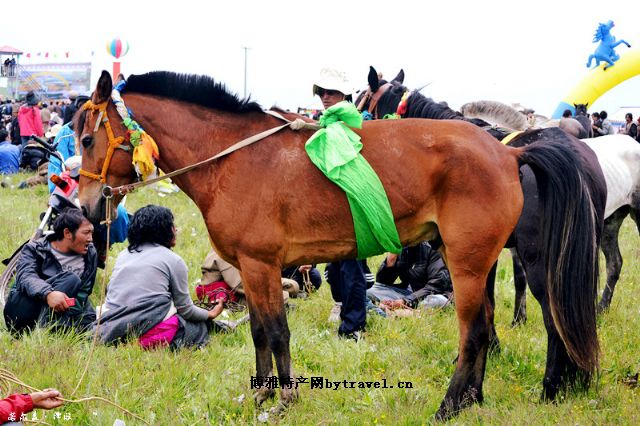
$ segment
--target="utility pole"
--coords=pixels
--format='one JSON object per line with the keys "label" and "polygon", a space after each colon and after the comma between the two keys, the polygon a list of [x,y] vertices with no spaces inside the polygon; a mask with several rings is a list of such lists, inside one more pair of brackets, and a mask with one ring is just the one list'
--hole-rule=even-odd
{"label": "utility pole", "polygon": [[243,96],[246,100],[247,94],[247,56],[248,50],[251,48],[244,46],[243,45],[244,53],[244,92]]}

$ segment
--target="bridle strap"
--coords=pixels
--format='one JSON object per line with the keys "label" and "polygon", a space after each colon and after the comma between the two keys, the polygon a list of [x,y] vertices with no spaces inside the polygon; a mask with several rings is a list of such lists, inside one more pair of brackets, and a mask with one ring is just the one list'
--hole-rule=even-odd
{"label": "bridle strap", "polygon": [[369,105],[369,112],[373,115],[375,119],[378,119],[377,109],[377,105],[381,97],[392,87],[392,83],[386,83],[380,87],[376,92],[371,95],[371,99]]}
{"label": "bridle strap", "polygon": [[97,111],[100,113],[94,129],[94,133],[97,131],[101,122],[104,126],[107,133],[109,146],[108,146],[104,163],[100,175],[85,170],[81,168],[79,171],[80,175],[84,176],[91,179],[100,181],[102,184],[106,183],[106,176],[113,156],[116,149],[121,149],[125,151],[131,151],[131,146],[125,145],[124,146],[125,136],[115,137],[107,114],[107,108],[109,100],[95,105],[90,99],[82,107],[83,110],[89,110],[93,112]]}

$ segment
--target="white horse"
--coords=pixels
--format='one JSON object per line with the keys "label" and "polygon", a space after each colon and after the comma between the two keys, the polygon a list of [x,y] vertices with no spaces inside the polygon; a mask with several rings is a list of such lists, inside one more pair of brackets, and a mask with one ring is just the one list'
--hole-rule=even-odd
{"label": "white horse", "polygon": [[607,283],[598,307],[600,311],[609,307],[615,287],[620,275],[623,261],[619,250],[618,237],[620,226],[628,214],[635,222],[640,234],[640,144],[627,135],[617,134],[582,140],[596,153],[606,181],[607,193],[605,216],[605,225],[601,245],[606,258],[607,276]]}

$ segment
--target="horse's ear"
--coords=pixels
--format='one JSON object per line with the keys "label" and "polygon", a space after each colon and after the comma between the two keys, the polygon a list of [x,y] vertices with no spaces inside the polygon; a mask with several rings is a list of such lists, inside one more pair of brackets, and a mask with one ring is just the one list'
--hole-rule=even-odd
{"label": "horse's ear", "polygon": [[578,107],[578,104],[573,103],[575,109],[579,108]]}
{"label": "horse's ear", "polygon": [[106,101],[110,98],[112,91],[113,86],[111,77],[108,71],[103,70],[101,75],[98,81],[96,89],[93,94],[93,102],[97,104],[97,103],[101,103]]}
{"label": "horse's ear", "polygon": [[403,82],[405,77],[403,69],[401,69],[398,74],[392,81],[398,82],[399,84],[403,84]]}
{"label": "horse's ear", "polygon": [[585,104],[585,108],[587,108],[589,104],[589,102],[586,102]]}
{"label": "horse's ear", "polygon": [[370,65],[370,69],[368,77],[368,81],[371,92],[373,93],[377,92],[377,91],[379,87],[379,81],[378,74],[374,67]]}

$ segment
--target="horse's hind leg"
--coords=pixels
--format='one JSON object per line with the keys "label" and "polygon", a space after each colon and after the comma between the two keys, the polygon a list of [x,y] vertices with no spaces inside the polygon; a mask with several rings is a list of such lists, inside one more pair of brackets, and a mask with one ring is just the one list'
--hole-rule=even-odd
{"label": "horse's hind leg", "polygon": [[515,298],[514,315],[512,323],[512,327],[515,327],[526,322],[527,318],[526,309],[526,287],[527,283],[526,276],[521,260],[515,248],[511,248],[510,251],[512,256],[514,280],[515,292]]}
{"label": "horse's hind leg", "polygon": [[475,250],[464,249],[455,254],[445,248],[448,266],[452,276],[456,301],[456,308],[460,331],[459,352],[455,371],[446,394],[436,415],[438,419],[444,420],[454,415],[463,408],[474,402],[480,402],[484,399],[482,387],[489,344],[490,330],[490,320],[493,310],[485,284],[491,265],[487,260],[487,256],[497,257],[497,252],[483,256],[476,245]]}
{"label": "horse's hind leg", "polygon": [[[275,357],[278,374],[278,383],[281,389],[281,402],[285,405],[289,404],[297,395],[291,367],[291,361],[289,344],[290,334],[284,309],[280,271],[277,267],[248,258],[239,258],[243,281],[251,318],[251,328],[256,354],[256,377],[271,377],[273,373],[271,354]],[[256,401],[260,403],[274,394],[273,386],[262,386],[256,394]]]}
{"label": "horse's hind leg", "polygon": [[534,246],[528,253],[523,247],[519,247],[524,258],[529,260],[524,263],[531,292],[541,305],[544,322],[548,337],[546,367],[543,382],[542,398],[546,400],[553,400],[561,389],[567,385],[571,385],[579,377],[588,378],[588,373],[581,375],[583,371],[571,360],[555,325],[551,313],[545,279],[546,275],[544,266]]}
{"label": "horse's hind leg", "polygon": [[622,268],[623,260],[620,252],[618,238],[620,228],[626,216],[629,214],[630,206],[623,206],[617,210],[605,220],[602,238],[601,247],[606,259],[607,282],[600,301],[598,305],[598,312],[600,313],[607,309],[610,305],[617,282]]}

